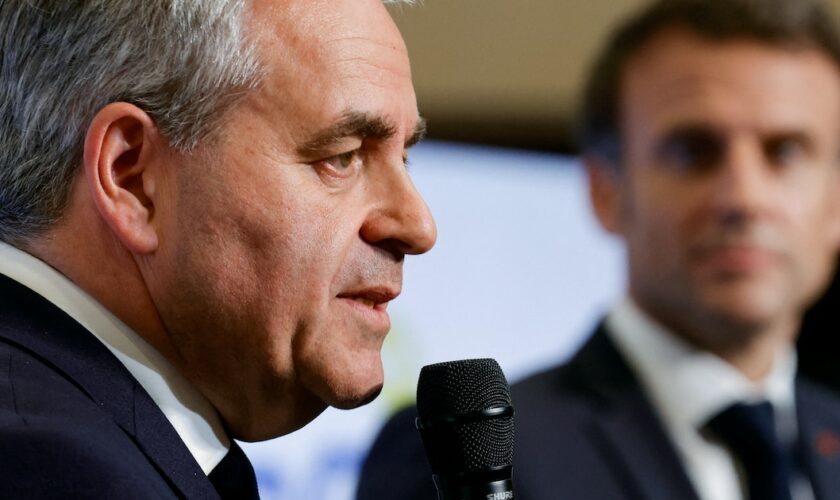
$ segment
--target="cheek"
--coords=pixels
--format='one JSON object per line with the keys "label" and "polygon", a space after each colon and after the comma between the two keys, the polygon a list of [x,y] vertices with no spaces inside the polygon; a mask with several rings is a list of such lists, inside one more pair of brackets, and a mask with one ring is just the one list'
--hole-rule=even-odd
{"label": "cheek", "polygon": [[838,213],[838,201],[832,192],[824,198],[816,197],[801,200],[800,204],[788,203],[788,218],[793,229],[788,236],[790,240],[790,244],[796,253],[799,265],[811,269],[816,273],[827,273],[826,267],[832,266],[837,254],[840,237],[840,213]]}
{"label": "cheek", "polygon": [[660,186],[649,180],[647,184],[638,183],[634,192],[624,194],[622,207],[624,232],[626,239],[637,247],[637,251],[656,257],[674,255],[686,233],[690,233],[696,221],[692,221],[685,206],[678,204],[672,190]]}

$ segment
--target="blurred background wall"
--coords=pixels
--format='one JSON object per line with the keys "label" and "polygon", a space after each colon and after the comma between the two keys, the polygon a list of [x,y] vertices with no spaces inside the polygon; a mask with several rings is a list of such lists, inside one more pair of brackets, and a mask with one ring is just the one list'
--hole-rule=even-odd
{"label": "blurred background wall", "polygon": [[[616,24],[649,2],[648,0],[427,0],[419,7],[391,9],[406,42],[412,62],[413,77],[421,111],[429,121],[429,136],[436,139],[556,152],[571,156],[576,154],[574,123],[581,87],[593,59]],[[806,317],[800,342],[801,367],[804,372],[840,389],[840,320],[840,277],[836,277],[828,292]],[[840,14],[840,0],[822,0],[833,11],[836,22]]]}
{"label": "blurred background wall", "polygon": [[[430,120],[430,135],[434,138],[575,153],[570,126],[580,87],[592,59],[612,27],[621,19],[646,4],[647,0],[424,0],[421,6],[393,8],[392,13],[405,39],[411,58],[414,80],[421,112]],[[824,0],[836,12],[840,13],[840,0]]]}
{"label": "blurred background wall", "polygon": [[[624,274],[622,246],[601,232],[589,211],[585,182],[577,161],[572,126],[579,90],[589,65],[612,25],[646,0],[425,0],[421,6],[391,9],[408,45],[421,113],[429,120],[429,139],[411,152],[411,174],[438,220],[439,244],[427,255],[407,259],[404,292],[389,308],[394,325],[383,350],[386,380],[382,395],[373,404],[349,412],[330,409],[303,430],[270,442],[244,445],[255,466],[264,499],[352,500],[359,467],[369,444],[387,417],[400,406],[412,402],[420,367],[429,363],[468,357],[495,357],[512,381],[564,359],[582,342],[606,307],[623,293]],[[840,387],[840,324],[840,287],[836,279],[832,289],[808,316],[801,345],[800,366],[828,383]],[[840,13],[840,0],[831,0],[832,7]]]}

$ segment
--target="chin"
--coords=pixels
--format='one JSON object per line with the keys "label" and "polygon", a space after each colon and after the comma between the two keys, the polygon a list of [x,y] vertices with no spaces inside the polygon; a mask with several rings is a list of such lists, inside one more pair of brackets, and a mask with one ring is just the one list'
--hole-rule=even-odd
{"label": "chin", "polygon": [[305,378],[304,382],[313,393],[328,405],[340,409],[353,409],[373,401],[381,391],[383,386],[383,370],[380,362],[375,363],[371,362],[366,364],[344,365],[325,367]]}
{"label": "chin", "polygon": [[229,434],[235,439],[247,442],[256,442],[271,439],[291,433],[305,426],[321,414],[328,407],[324,402],[314,397],[308,395],[293,401],[289,400],[286,405],[279,407],[273,403],[249,415],[238,415],[236,419],[223,419]]}
{"label": "chin", "polygon": [[334,401],[329,402],[330,406],[343,410],[348,410],[360,407],[370,403],[380,394],[384,384],[380,383],[366,391],[356,394],[336,395]]}
{"label": "chin", "polygon": [[295,360],[301,386],[327,405],[340,409],[351,409],[369,403],[381,392],[384,379],[384,372],[379,348],[351,349],[345,345],[329,346],[334,349],[327,349],[322,345],[316,345],[317,349],[300,349]]}
{"label": "chin", "polygon": [[751,325],[759,326],[770,321],[786,308],[780,301],[762,300],[763,298],[756,299],[751,297],[743,297],[733,296],[724,301],[720,301],[716,304],[712,304],[711,309],[717,311],[720,316],[727,319],[731,322],[736,324]]}

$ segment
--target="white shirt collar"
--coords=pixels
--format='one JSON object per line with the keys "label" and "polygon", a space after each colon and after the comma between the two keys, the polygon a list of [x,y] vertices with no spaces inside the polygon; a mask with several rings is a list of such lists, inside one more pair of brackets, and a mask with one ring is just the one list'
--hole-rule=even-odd
{"label": "white shirt collar", "polygon": [[637,373],[667,425],[677,427],[690,426],[694,429],[701,427],[713,416],[735,402],[755,402],[767,399],[779,413],[794,412],[794,380],[796,369],[796,355],[790,347],[779,352],[769,375],[758,383],[752,382],[732,366],[714,354],[698,349],[668,331],[643,313],[631,300],[627,299],[611,312],[607,319],[607,330]]}
{"label": "white shirt collar", "polygon": [[218,414],[206,398],[162,355],[130,328],[70,280],[42,261],[10,245],[0,242],[0,273],[18,282],[39,294],[62,310],[96,336],[125,366],[160,408],[203,470],[207,474],[222,460],[230,446],[230,441],[225,432]]}
{"label": "white shirt collar", "polygon": [[[700,498],[704,500],[739,500],[746,497],[734,458],[722,444],[700,430],[710,418],[735,402],[751,402],[766,399],[774,406],[778,435],[783,440],[794,442],[797,434],[794,388],[796,357],[791,347],[782,350],[776,357],[771,371],[765,379],[757,383],[752,382],[721,358],[692,346],[656,323],[628,299],[613,310],[606,320],[608,333],[635,372],[651,403],[671,439]],[[796,484],[798,498],[814,498],[806,479],[800,478]]]}

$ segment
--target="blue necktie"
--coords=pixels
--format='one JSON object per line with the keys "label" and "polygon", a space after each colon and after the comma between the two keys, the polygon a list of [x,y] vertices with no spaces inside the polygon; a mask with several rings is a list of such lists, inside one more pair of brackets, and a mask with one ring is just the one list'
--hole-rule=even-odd
{"label": "blue necktie", "polygon": [[746,475],[749,500],[791,500],[790,479],[793,466],[793,453],[782,444],[778,438],[774,423],[773,407],[767,401],[756,404],[746,404],[740,403],[732,405],[710,420],[707,427],[719,437],[740,462]]}
{"label": "blue necktie", "polygon": [[208,476],[210,480],[223,500],[246,500],[259,498],[255,474],[252,465],[236,442],[231,442],[231,448],[219,464],[212,470]]}

